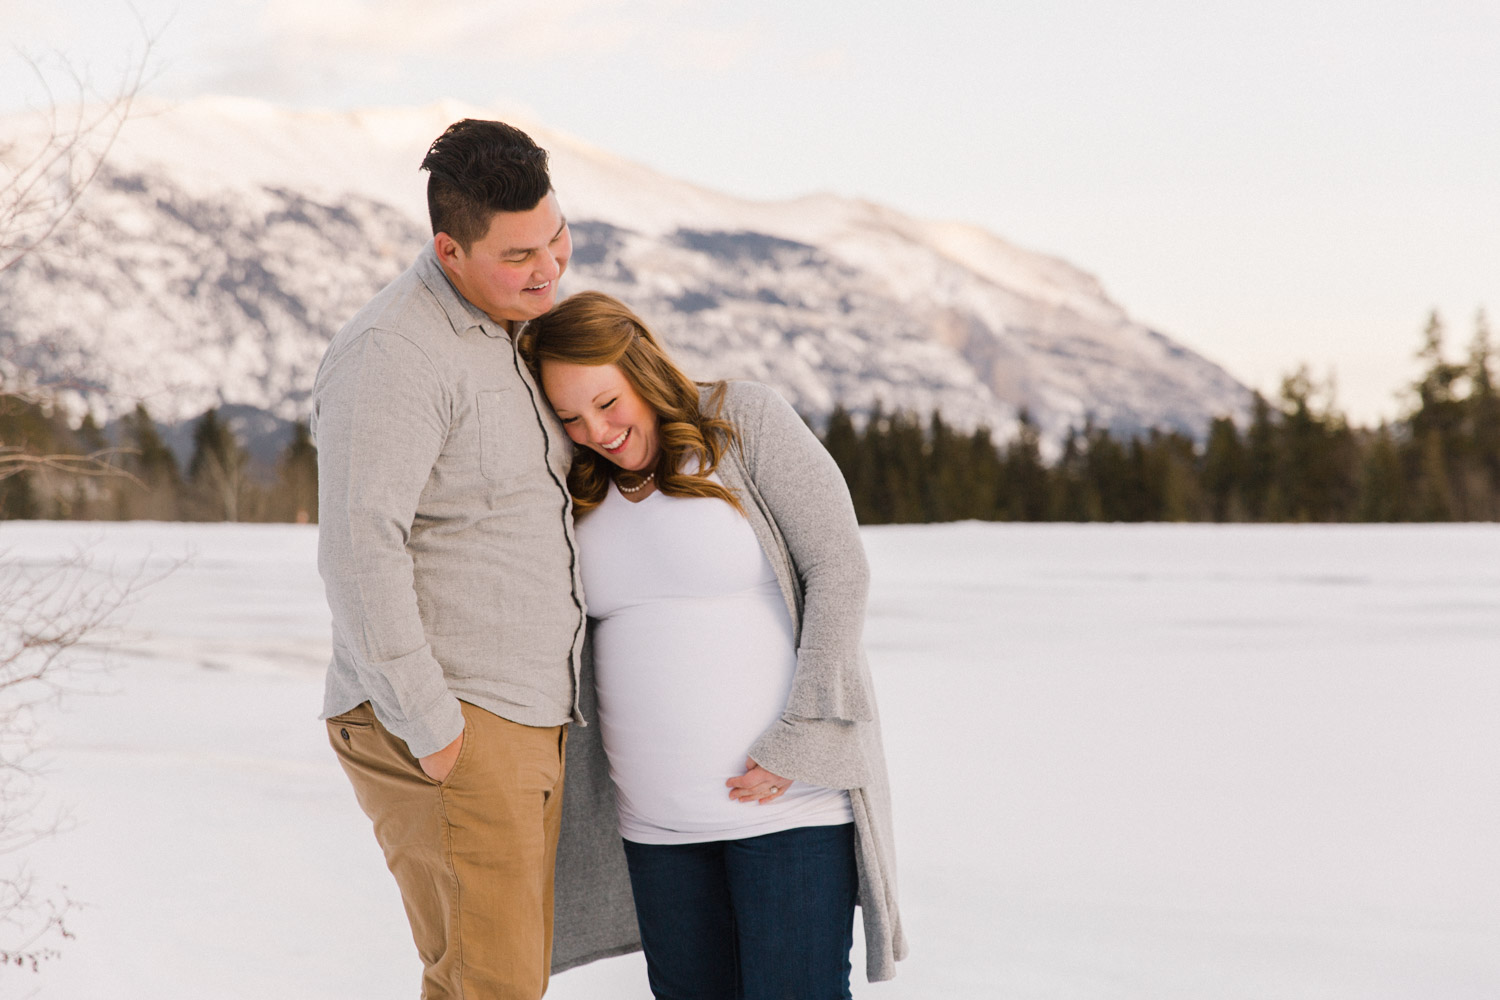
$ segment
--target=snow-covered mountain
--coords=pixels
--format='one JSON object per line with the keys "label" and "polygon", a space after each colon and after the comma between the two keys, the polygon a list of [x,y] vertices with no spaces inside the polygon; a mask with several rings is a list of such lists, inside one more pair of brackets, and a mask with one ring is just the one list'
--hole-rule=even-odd
{"label": "snow-covered mountain", "polygon": [[0,360],[67,387],[66,399],[108,419],[143,401],[162,422],[188,421],[215,404],[272,418],[261,431],[306,415],[313,374],[327,340],[366,299],[408,265],[427,237],[421,157],[432,138],[457,117],[507,116],[551,151],[553,176],[577,248],[562,291],[596,288],[620,296],[656,327],[694,377],[753,377],[775,384],[803,412],[817,419],[834,407],[937,410],[959,425],[988,424],[1004,436],[1024,406],[1052,440],[1087,418],[1126,431],[1165,426],[1200,434],[1214,415],[1244,412],[1249,392],[1224,370],[1131,318],[1106,296],[1097,280],[1062,260],[1022,250],[972,225],[919,221],[878,205],[823,195],[776,203],[746,201],[675,180],[518,118],[457,105],[347,113],[300,112],[242,100],[209,99],[155,108],[129,122],[76,213],[47,247],[0,275]]}

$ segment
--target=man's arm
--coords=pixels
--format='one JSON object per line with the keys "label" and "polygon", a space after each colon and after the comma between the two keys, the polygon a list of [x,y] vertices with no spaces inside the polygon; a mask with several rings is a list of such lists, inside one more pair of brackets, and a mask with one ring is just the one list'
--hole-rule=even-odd
{"label": "man's arm", "polygon": [[[413,564],[407,548],[419,501],[446,439],[452,406],[447,389],[426,353],[399,334],[372,329],[323,362],[315,388],[316,436],[319,453],[319,564],[333,618],[336,640],[346,649],[381,724],[406,742],[412,754],[421,759],[448,750],[455,759],[464,724],[460,708],[430,650],[418,611]],[[430,763],[447,775],[440,758]]]}

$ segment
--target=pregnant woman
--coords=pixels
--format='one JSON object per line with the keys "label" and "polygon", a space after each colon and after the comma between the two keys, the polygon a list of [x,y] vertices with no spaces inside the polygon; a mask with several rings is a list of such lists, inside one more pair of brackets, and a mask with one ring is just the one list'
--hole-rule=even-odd
{"label": "pregnant woman", "polygon": [[524,346],[552,406],[577,446],[568,484],[574,499],[580,562],[591,625],[598,714],[651,989],[662,1000],[848,998],[854,905],[863,908],[869,980],[888,979],[906,949],[897,910],[888,787],[871,680],[860,643],[869,574],[847,489],[836,465],[788,404],[766,386],[745,382],[698,385],[676,368],[647,327],[623,304],[603,294],[583,292],[527,326]]}

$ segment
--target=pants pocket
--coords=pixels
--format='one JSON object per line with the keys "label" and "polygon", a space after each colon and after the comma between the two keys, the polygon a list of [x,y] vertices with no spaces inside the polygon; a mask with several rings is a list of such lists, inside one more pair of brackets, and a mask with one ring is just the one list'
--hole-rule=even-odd
{"label": "pants pocket", "polygon": [[475,709],[467,703],[459,702],[465,721],[462,733],[462,741],[458,756],[449,772],[441,782],[432,782],[439,787],[449,788],[458,780],[466,769],[466,765],[475,753],[476,734],[478,727],[474,724],[471,714]]}
{"label": "pants pocket", "polygon": [[365,702],[348,711],[328,718],[325,722],[331,743],[336,751],[341,753],[353,751],[353,741],[357,738],[363,743],[367,743],[375,731],[376,721],[369,702]]}

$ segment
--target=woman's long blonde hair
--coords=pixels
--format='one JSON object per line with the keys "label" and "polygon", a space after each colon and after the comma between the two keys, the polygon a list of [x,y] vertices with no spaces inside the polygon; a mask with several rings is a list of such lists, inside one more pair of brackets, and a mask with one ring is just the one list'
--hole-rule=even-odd
{"label": "woman's long blonde hair", "polygon": [[[677,368],[645,323],[620,301],[602,293],[589,291],[575,294],[544,315],[525,324],[519,347],[539,382],[541,364],[547,360],[587,366],[616,365],[658,419],[660,454],[654,471],[658,488],[669,496],[721,498],[743,513],[743,507],[730,491],[708,478],[736,439],[734,428],[720,413],[726,383],[696,383]],[[598,505],[606,495],[615,465],[590,448],[576,447],[567,483],[577,512],[582,513]],[[697,458],[697,473],[689,474],[682,471],[687,456]],[[700,387],[712,389],[706,408],[700,406]]]}

